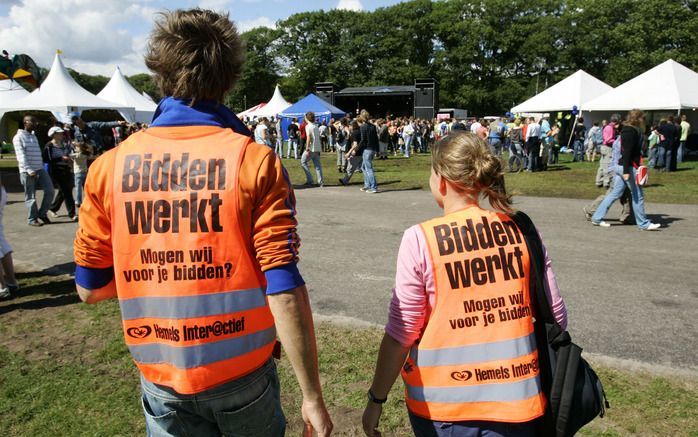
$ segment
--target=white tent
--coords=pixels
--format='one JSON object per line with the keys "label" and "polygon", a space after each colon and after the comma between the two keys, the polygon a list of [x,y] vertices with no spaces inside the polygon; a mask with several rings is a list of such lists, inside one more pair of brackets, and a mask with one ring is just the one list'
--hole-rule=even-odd
{"label": "white tent", "polygon": [[119,111],[123,118],[131,122],[150,123],[157,106],[150,98],[146,98],[135,89],[126,79],[118,66],[108,84],[104,88],[97,96],[105,100],[117,103],[123,106],[135,108],[135,117],[131,118],[133,115],[133,111]]}
{"label": "white tent", "polygon": [[245,114],[249,117],[276,117],[280,113],[292,105],[292,104],[285,100],[281,93],[278,85],[277,84],[273,95],[269,102],[261,108],[249,114]]}
{"label": "white tent", "polygon": [[251,116],[254,112],[259,110],[264,107],[267,103],[260,103],[244,111],[237,114],[238,117]]}
{"label": "white tent", "polygon": [[671,59],[626,82],[609,92],[589,102],[583,109],[590,111],[605,111],[638,109],[647,110],[674,110],[698,108],[698,73]]}
{"label": "white tent", "polygon": [[144,97],[150,101],[154,103],[156,103],[155,102],[151,96],[147,93],[144,91],[140,94]]}
{"label": "white tent", "polygon": [[558,111],[571,111],[575,105],[580,111],[586,108],[589,101],[610,91],[612,87],[583,71],[584,70],[580,70],[524,102],[510,109],[512,113],[538,113]]}
{"label": "white tent", "polygon": [[83,88],[71,77],[58,54],[56,54],[50,72],[39,88],[27,96],[19,100],[11,110],[36,110],[51,111],[62,121],[68,121],[68,114],[75,111],[80,112],[90,109],[111,109],[121,111],[131,111],[131,115],[135,112],[134,107],[105,100],[94,95]]}
{"label": "white tent", "polygon": [[16,106],[17,102],[30,94],[24,88],[15,81],[8,79],[4,80],[0,80],[0,119],[2,119],[4,113]]}

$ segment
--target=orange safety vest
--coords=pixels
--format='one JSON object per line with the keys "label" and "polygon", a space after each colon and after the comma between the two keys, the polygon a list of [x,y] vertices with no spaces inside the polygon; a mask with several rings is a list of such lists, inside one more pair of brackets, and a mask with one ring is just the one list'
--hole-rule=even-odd
{"label": "orange safety vest", "polygon": [[134,134],[116,149],[112,203],[112,239],[116,287],[121,310],[125,340],[135,362],[147,381],[170,387],[180,394],[194,394],[243,376],[257,369],[270,359],[276,339],[274,321],[267,302],[264,278],[256,261],[251,241],[243,240],[238,217],[244,211],[238,211],[238,174],[241,161],[250,140],[227,129],[213,130],[209,127],[187,127],[187,137],[174,139],[158,135],[155,129]]}
{"label": "orange safety vest", "polygon": [[435,284],[435,303],[423,334],[411,349],[402,371],[406,392],[407,407],[415,415],[435,421],[490,421],[516,423],[529,421],[543,415],[546,403],[540,384],[537,352],[529,294],[529,255],[521,233],[508,216],[473,207],[420,224],[429,247]]}

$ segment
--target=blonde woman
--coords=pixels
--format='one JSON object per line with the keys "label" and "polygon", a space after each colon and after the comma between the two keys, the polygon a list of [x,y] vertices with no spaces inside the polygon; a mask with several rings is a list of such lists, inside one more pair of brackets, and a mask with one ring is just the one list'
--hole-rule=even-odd
{"label": "blonde woman", "polygon": [[[504,187],[503,163],[491,153],[485,141],[470,133],[452,133],[436,143],[432,150],[431,193],[444,215],[409,228],[404,234],[398,254],[396,280],[384,337],[381,344],[374,377],[363,418],[363,429],[367,436],[377,436],[382,407],[398,374],[402,372],[409,416],[415,436],[463,436],[478,435],[534,436],[538,418],[544,414],[547,401],[541,389],[529,291],[529,280],[532,267],[523,236],[509,216],[512,211],[511,200]],[[553,314],[561,327],[566,328],[566,310],[546,253],[544,283]],[[482,207],[479,200],[485,197],[492,209]]]}

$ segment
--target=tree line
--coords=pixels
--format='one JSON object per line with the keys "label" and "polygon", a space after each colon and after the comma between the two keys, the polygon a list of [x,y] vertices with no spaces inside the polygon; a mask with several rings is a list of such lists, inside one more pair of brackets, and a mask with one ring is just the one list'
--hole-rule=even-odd
{"label": "tree line", "polygon": [[[254,28],[242,34],[247,46],[247,62],[243,77],[225,102],[237,111],[269,99],[277,82],[288,100],[295,100],[313,91],[315,82],[334,82],[337,86],[410,85],[416,78],[435,77],[440,83],[440,107],[460,107],[478,115],[499,114],[581,68],[614,87],[670,58],[698,70],[698,0],[414,0],[368,12],[335,10],[299,13],[277,22],[275,28]],[[147,73],[127,78],[137,89],[158,97],[155,87]],[[98,92],[109,79],[75,73],[78,82],[92,92]]]}

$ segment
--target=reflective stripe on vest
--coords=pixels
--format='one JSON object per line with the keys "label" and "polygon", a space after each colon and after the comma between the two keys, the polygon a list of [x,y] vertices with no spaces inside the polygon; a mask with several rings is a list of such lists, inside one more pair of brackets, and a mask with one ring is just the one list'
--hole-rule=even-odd
{"label": "reflective stripe on vest", "polygon": [[182,394],[195,394],[243,376],[257,369],[270,359],[277,334],[264,290],[264,278],[255,259],[251,242],[243,239],[238,220],[238,172],[242,157],[250,140],[229,130],[212,127],[155,128],[133,135],[116,148],[111,210],[115,276],[125,340],[135,362],[146,380],[169,387]]}
{"label": "reflective stripe on vest", "polygon": [[429,249],[435,285],[434,306],[421,338],[412,348],[402,371],[406,389],[406,403],[412,413],[428,419],[447,422],[475,420],[507,422],[523,422],[533,420],[543,414],[546,402],[540,387],[538,361],[529,294],[529,261],[527,248],[520,232],[506,215],[471,207],[422,224],[421,228]]}

